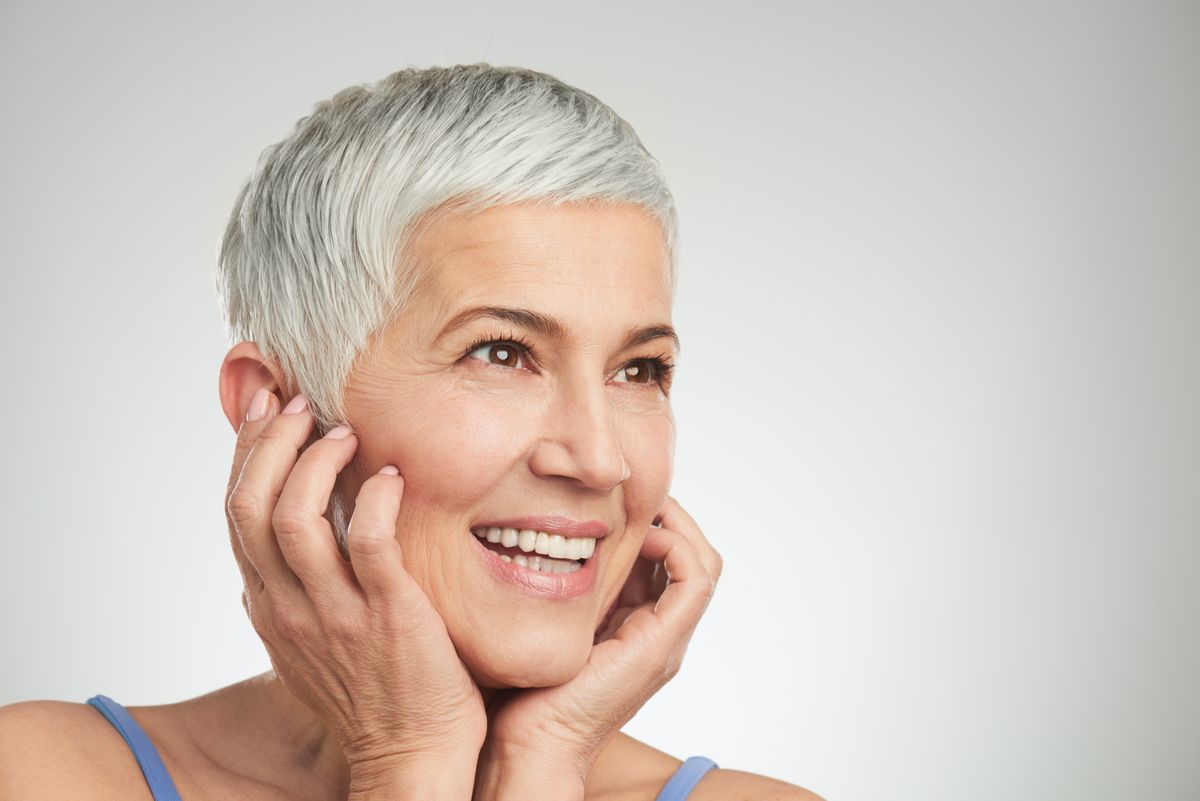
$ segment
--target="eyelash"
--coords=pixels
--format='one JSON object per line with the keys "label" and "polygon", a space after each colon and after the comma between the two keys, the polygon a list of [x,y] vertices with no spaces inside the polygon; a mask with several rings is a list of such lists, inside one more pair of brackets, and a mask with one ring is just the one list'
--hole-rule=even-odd
{"label": "eyelash", "polygon": [[[672,374],[675,366],[667,354],[663,353],[652,356],[642,357],[632,360],[620,369],[624,370],[630,364],[638,362],[647,362],[653,366],[655,377],[655,382],[666,391],[671,385]],[[509,334],[503,337],[483,336],[475,340],[462,354],[463,359],[482,346],[494,344],[509,344],[514,345],[532,357],[534,353],[533,344],[518,334]],[[641,382],[627,382],[636,384]]]}

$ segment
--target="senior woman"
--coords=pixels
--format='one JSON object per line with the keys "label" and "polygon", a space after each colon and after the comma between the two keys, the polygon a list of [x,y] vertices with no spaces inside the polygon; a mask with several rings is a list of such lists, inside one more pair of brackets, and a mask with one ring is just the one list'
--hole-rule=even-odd
{"label": "senior woman", "polygon": [[478,64],[398,72],[374,85],[347,89],[317,106],[286,139],[266,151],[235,204],[220,253],[217,281],[235,340],[220,369],[220,404],[238,436],[226,505],[233,548],[245,583],[243,604],[275,670],[176,704],[127,708],[101,694],[84,703],[29,702],[0,709],[0,796],[7,798],[362,799],[813,799],[813,794],[781,781],[721,767],[705,756],[681,761],[619,731],[676,670],[721,573],[721,559],[692,518],[668,495],[675,444],[669,389],[678,340],[670,321],[675,279],[675,210],[662,173],[628,124],[596,98],[542,73]]}

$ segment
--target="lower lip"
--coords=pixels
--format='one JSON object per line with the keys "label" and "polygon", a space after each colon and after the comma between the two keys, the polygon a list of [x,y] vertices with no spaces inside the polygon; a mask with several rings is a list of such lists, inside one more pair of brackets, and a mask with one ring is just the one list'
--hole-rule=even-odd
{"label": "lower lip", "polygon": [[595,587],[600,550],[599,541],[592,557],[588,558],[581,568],[570,573],[545,573],[510,562],[502,561],[497,553],[483,545],[475,535],[467,532],[492,575],[498,579],[516,585],[529,594],[546,599],[563,600],[581,597],[590,593]]}

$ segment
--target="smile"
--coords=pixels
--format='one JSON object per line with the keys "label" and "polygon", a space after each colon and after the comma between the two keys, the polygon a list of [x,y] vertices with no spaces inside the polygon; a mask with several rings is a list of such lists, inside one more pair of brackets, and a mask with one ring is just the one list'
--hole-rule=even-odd
{"label": "smile", "polygon": [[594,552],[597,540],[593,537],[566,537],[562,535],[528,529],[520,530],[509,528],[488,527],[473,529],[472,533],[479,539],[488,543],[489,549],[498,553],[502,561],[513,561],[519,565],[550,573],[566,573],[579,569]]}
{"label": "smile", "polygon": [[532,529],[486,526],[471,529],[472,538],[477,544],[477,550],[494,576],[537,596],[562,599],[574,598],[589,593],[594,586],[597,572],[597,537],[566,537],[560,534]]}

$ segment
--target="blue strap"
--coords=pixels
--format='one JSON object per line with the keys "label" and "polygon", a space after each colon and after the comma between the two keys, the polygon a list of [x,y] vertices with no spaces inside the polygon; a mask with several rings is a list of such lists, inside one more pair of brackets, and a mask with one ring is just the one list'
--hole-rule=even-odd
{"label": "blue strap", "polygon": [[110,723],[118,730],[133,753],[148,784],[155,801],[182,801],[169,774],[156,749],[147,735],[125,708],[107,696],[95,695],[86,702],[99,710]]}
{"label": "blue strap", "polygon": [[690,793],[703,776],[711,769],[719,767],[715,761],[703,756],[691,756],[681,765],[666,783],[657,797],[655,801],[683,801]]}

